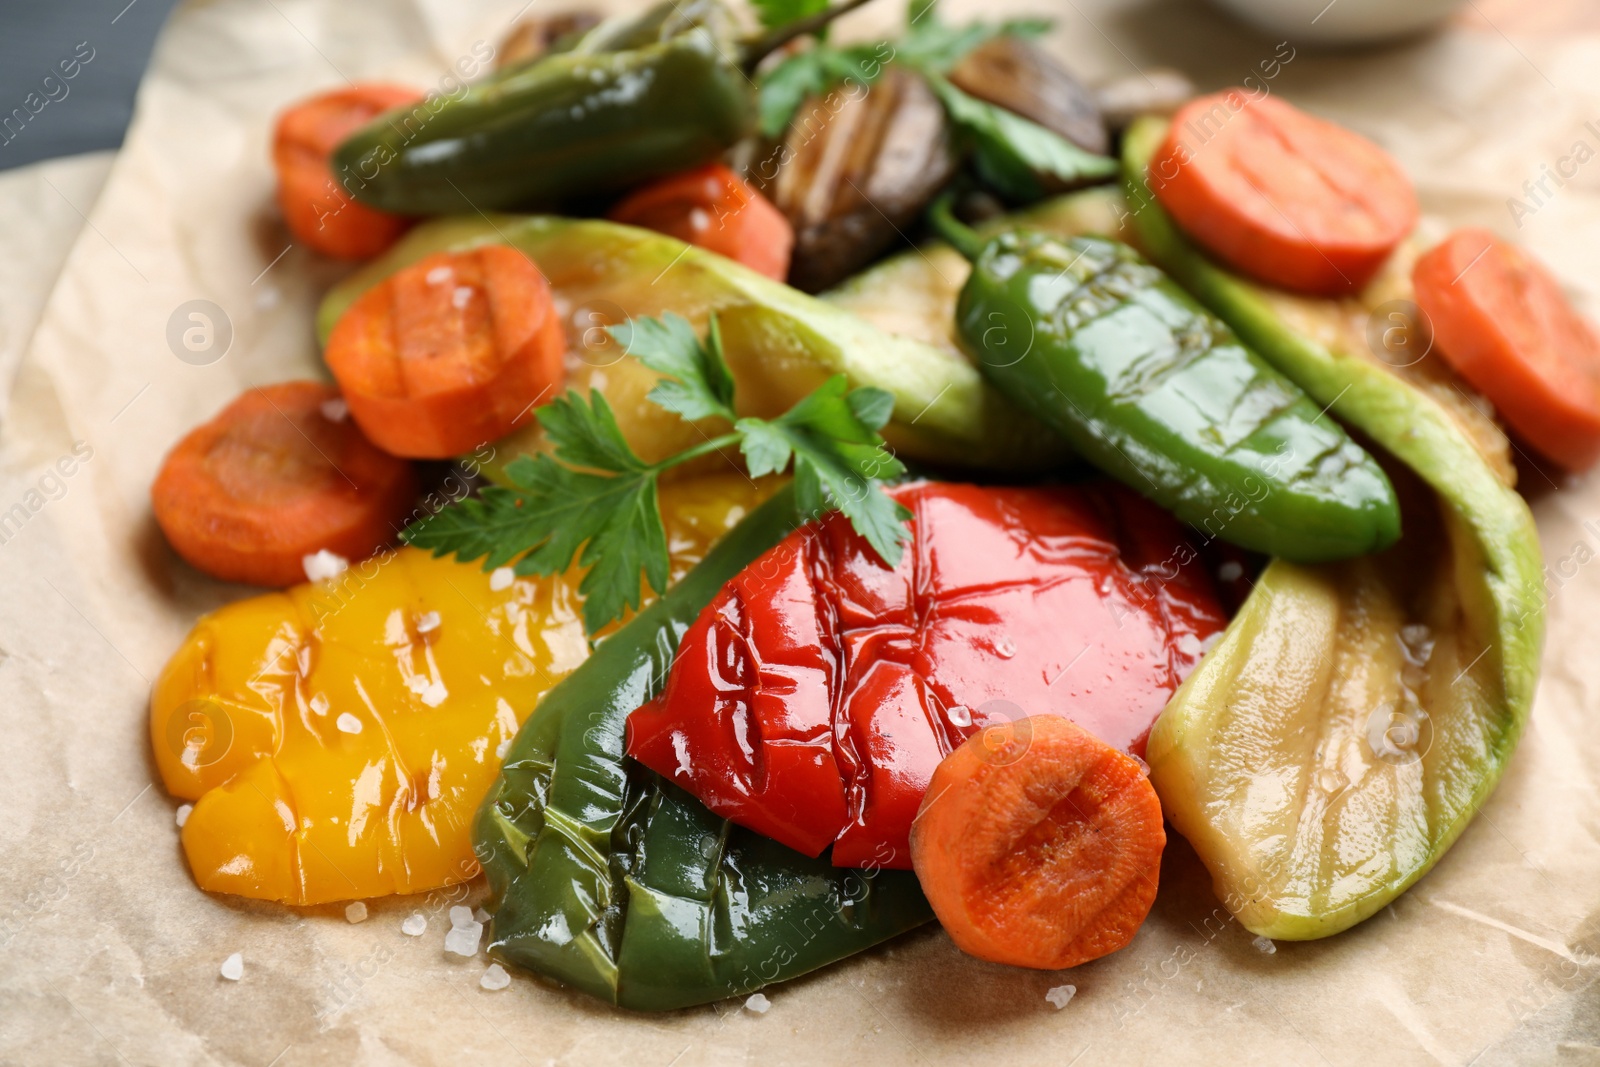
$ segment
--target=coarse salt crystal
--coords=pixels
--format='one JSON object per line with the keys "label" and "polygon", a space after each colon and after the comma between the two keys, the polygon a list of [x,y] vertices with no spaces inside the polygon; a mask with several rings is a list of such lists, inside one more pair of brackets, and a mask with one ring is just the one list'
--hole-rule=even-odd
{"label": "coarse salt crystal", "polygon": [[445,938],[445,951],[465,957],[471,957],[477,954],[483,928],[482,924],[472,921],[465,925],[453,926]]}
{"label": "coarse salt crystal", "polygon": [[452,928],[464,927],[476,921],[474,917],[472,908],[464,905],[457,905],[449,908],[449,916]]}
{"label": "coarse salt crystal", "polygon": [[325,694],[319,693],[313,696],[309,702],[309,706],[312,711],[319,715],[325,715],[328,711],[330,707],[330,703]]}
{"label": "coarse salt crystal", "polygon": [[514,570],[510,567],[500,567],[491,572],[489,582],[492,591],[502,591],[510,587],[515,579]]}
{"label": "coarse salt crystal", "polygon": [[946,716],[952,725],[959,727],[970,726],[972,722],[971,709],[963,705],[954,705],[946,710]]}
{"label": "coarse salt crystal", "polygon": [[482,907],[474,909],[473,913],[474,919],[480,923],[487,923],[491,917]]}
{"label": "coarse salt crystal", "polygon": [[308,581],[315,582],[339,577],[348,569],[349,561],[343,557],[324,548],[315,553],[302,556],[302,565]]}
{"label": "coarse salt crystal", "polygon": [[349,712],[340,714],[336,720],[336,727],[342,732],[349,734],[360,734],[363,729],[363,724],[360,719]]}
{"label": "coarse salt crystal", "polygon": [[1225,582],[1231,582],[1239,580],[1243,574],[1243,567],[1238,561],[1229,561],[1224,563],[1219,567],[1217,572],[1219,579]]}
{"label": "coarse salt crystal", "polygon": [[242,954],[236,952],[232,954],[223,961],[220,970],[221,977],[231,981],[239,981],[243,974],[243,967]]}
{"label": "coarse salt crystal", "polygon": [[436,611],[429,611],[419,616],[415,626],[416,631],[420,634],[430,633],[438,629],[441,624],[440,614]]}
{"label": "coarse salt crystal", "polygon": [[1065,1008],[1075,995],[1076,991],[1075,985],[1068,984],[1050,988],[1044,998],[1058,1010]]}
{"label": "coarse salt crystal", "polygon": [[426,918],[420,911],[413,913],[402,922],[401,929],[404,934],[414,937],[420,936],[426,931],[428,923]]}
{"label": "coarse salt crystal", "polygon": [[496,758],[504,760],[512,745],[512,740],[508,738],[500,742],[496,748]]}
{"label": "coarse salt crystal", "polygon": [[435,681],[428,685],[420,694],[420,698],[424,704],[430,707],[438,707],[448,696],[448,691],[442,682]]}
{"label": "coarse salt crystal", "polygon": [[492,963],[485,971],[480,978],[480,986],[486,990],[495,991],[507,988],[511,981],[509,973],[498,963]]}
{"label": "coarse salt crystal", "polygon": [[454,289],[451,299],[452,306],[458,309],[464,309],[471,301],[474,291],[470,286],[461,286]]}
{"label": "coarse salt crystal", "polygon": [[765,1014],[771,1007],[771,1001],[763,993],[756,993],[748,997],[744,1005],[745,1009],[757,1014]]}
{"label": "coarse salt crystal", "polygon": [[1260,952],[1265,955],[1271,955],[1276,953],[1276,946],[1273,940],[1264,936],[1258,936],[1252,941],[1253,946]]}
{"label": "coarse salt crystal", "polygon": [[184,826],[193,809],[193,805],[185,803],[179,806],[176,811],[176,825],[180,828]]}
{"label": "coarse salt crystal", "polygon": [[347,402],[342,397],[335,397],[322,402],[320,406],[320,411],[324,418],[331,422],[341,423],[348,417],[349,409]]}
{"label": "coarse salt crystal", "polygon": [[419,675],[414,675],[408,679],[408,688],[415,694],[420,694],[428,689],[430,684],[430,680]]}
{"label": "coarse salt crystal", "polygon": [[454,275],[453,269],[445,264],[432,269],[425,274],[425,281],[429,284],[442,284],[449,281]]}
{"label": "coarse salt crystal", "polygon": [[368,909],[364,902],[356,901],[346,905],[345,914],[347,921],[353,924],[364,922],[368,917]]}

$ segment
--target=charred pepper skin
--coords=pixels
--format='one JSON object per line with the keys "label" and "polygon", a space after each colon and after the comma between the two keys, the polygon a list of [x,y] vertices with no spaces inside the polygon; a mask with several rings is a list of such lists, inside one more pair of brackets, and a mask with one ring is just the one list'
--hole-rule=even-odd
{"label": "charred pepper skin", "polygon": [[1008,398],[1056,430],[1085,458],[1210,537],[1301,563],[1366,555],[1393,544],[1401,529],[1394,489],[1377,463],[1296,385],[1242,343],[1223,322],[1128,246],[1104,238],[1065,238],[1022,230],[1002,233],[981,246],[957,306],[958,333],[985,376]]}
{"label": "charred pepper skin", "polygon": [[712,0],[663,5],[626,24],[601,24],[571,48],[498,73],[454,99],[440,98],[387,113],[345,141],[333,155],[333,171],[358,201],[387,212],[404,215],[465,214],[522,207],[552,207],[707,163],[754,129],[756,111],[751,83],[738,64],[740,48],[726,33],[728,13]]}
{"label": "charred pepper skin", "polygon": [[683,633],[724,583],[804,522],[787,487],[744,519],[665,595],[602,643],[586,663],[546,695],[516,740],[477,818],[474,842],[495,899],[490,949],[497,956],[621,1006],[641,1010],[668,1010],[741,994],[831,963],[927,921],[932,915],[911,872],[881,869],[838,869],[732,825],[623,755],[625,718],[662,684]]}

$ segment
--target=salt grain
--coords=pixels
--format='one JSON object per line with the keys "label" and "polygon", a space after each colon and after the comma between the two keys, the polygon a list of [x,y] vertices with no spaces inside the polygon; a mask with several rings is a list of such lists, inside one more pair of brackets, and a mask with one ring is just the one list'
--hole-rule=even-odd
{"label": "salt grain", "polygon": [[507,988],[511,981],[509,973],[498,963],[492,963],[485,971],[480,979],[480,986],[486,990],[495,991]]}
{"label": "salt grain", "polygon": [[502,591],[510,587],[515,579],[514,570],[510,567],[500,567],[491,572],[489,582],[492,591]]}
{"label": "salt grain", "polygon": [[243,974],[243,962],[241,953],[234,953],[225,959],[220,968],[221,977],[231,981],[239,981]]}
{"label": "salt grain", "polygon": [[420,936],[426,931],[428,923],[426,917],[420,912],[414,912],[401,923],[401,929],[404,934],[414,937]]}
{"label": "salt grain", "polygon": [[342,423],[349,415],[348,403],[342,398],[336,397],[322,402],[320,406],[320,411],[324,418],[331,422]]}
{"label": "salt grain", "polygon": [[448,696],[448,691],[442,682],[435,681],[428,685],[420,694],[421,701],[429,707],[438,707]]}
{"label": "salt grain", "polygon": [[512,739],[506,739],[499,743],[496,748],[496,757],[503,761],[510,749],[512,744]]}
{"label": "salt grain", "polygon": [[364,902],[356,901],[346,905],[345,914],[347,921],[353,924],[364,922],[368,917],[368,909]]}
{"label": "salt grain", "polygon": [[1058,1010],[1064,1009],[1076,994],[1076,985],[1066,984],[1049,989],[1045,996],[1046,1000]]}
{"label": "salt grain", "polygon": [[953,726],[960,727],[970,726],[972,722],[971,709],[963,705],[954,705],[946,710],[946,717]]}
{"label": "salt grain", "polygon": [[456,287],[452,294],[451,303],[457,309],[465,309],[471,300],[474,292],[473,288],[466,286]]}
{"label": "salt grain", "polygon": [[189,804],[181,804],[176,811],[176,825],[180,828],[184,826],[193,809],[193,805]]}
{"label": "salt grain", "polygon": [[435,285],[446,283],[452,279],[454,272],[450,266],[442,265],[432,269],[425,274],[425,282]]}
{"label": "salt grain", "polygon": [[426,634],[437,630],[441,624],[440,614],[436,611],[429,611],[419,616],[415,626],[417,633]]}
{"label": "salt grain", "polygon": [[445,951],[465,957],[472,957],[477,954],[483,926],[474,920],[464,925],[452,927],[445,937]]}
{"label": "salt grain", "polygon": [[462,905],[450,907],[449,914],[452,928],[464,927],[475,922],[472,908]]}
{"label": "salt grain", "polygon": [[302,557],[302,565],[308,581],[315,582],[337,578],[348,569],[349,561],[343,557],[324,548],[313,554],[308,554]]}
{"label": "salt grain", "polygon": [[330,703],[325,694],[319,693],[312,697],[309,702],[309,706],[312,711],[319,715],[324,715],[329,711]]}
{"label": "salt grain", "polygon": [[1222,564],[1218,569],[1218,578],[1225,582],[1233,582],[1239,580],[1243,574],[1243,567],[1238,561],[1229,561]]}
{"label": "salt grain", "polygon": [[349,712],[340,714],[336,720],[336,725],[339,731],[349,734],[360,734],[363,729],[363,724],[360,719]]}
{"label": "salt grain", "polygon": [[771,1001],[763,993],[756,993],[748,997],[744,1005],[745,1009],[757,1014],[765,1014],[771,1007]]}
{"label": "salt grain", "polygon": [[1276,953],[1276,946],[1273,940],[1264,936],[1257,936],[1252,943],[1256,950],[1264,955],[1271,955]]}
{"label": "salt grain", "polygon": [[482,907],[474,909],[473,914],[475,920],[481,923],[487,923],[491,917]]}

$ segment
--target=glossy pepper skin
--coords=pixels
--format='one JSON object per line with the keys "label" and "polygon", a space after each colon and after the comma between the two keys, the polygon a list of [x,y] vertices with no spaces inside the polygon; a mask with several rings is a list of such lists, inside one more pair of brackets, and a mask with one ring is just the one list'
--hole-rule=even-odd
{"label": "glossy pepper skin", "polygon": [[[478,871],[470,845],[470,822],[500,765],[500,749],[546,693],[585,660],[589,651],[575,592],[577,577],[496,579],[477,567],[406,548],[354,564],[339,577],[233,603],[201,619],[157,680],[151,700],[150,736],[161,779],[170,793],[195,805],[180,834],[191,870],[202,889],[300,905],[424,891],[469,879]],[[664,486],[661,502],[679,575],[764,495],[744,477],[730,476]]]}
{"label": "glossy pepper skin", "polygon": [[1088,236],[1065,239],[1029,230],[1004,232],[983,245],[958,301],[958,334],[986,377],[1012,401],[1058,431],[1086,459],[1206,534],[1243,547],[1297,561],[1322,561],[1366,554],[1389,546],[1400,534],[1399,508],[1391,484],[1376,462],[1290,380],[1240,342],[1226,325],[1127,245]]}
{"label": "glossy pepper skin", "polygon": [[1066,716],[1111,745],[1141,755],[1151,724],[1225,622],[1204,569],[1178,523],[1136,495],[1110,483],[1064,488],[996,488],[925,482],[897,488],[890,493],[912,512],[913,542],[897,568],[887,568],[839,514],[792,534],[729,582],[686,633],[667,686],[628,718],[627,753],[731,819],[811,856],[831,847],[835,865],[910,868],[910,827],[939,761],[981,728],[1044,713]]}
{"label": "glossy pepper skin", "polygon": [[387,113],[346,140],[333,154],[333,172],[357,200],[380,210],[403,215],[464,214],[517,207],[550,206],[627,187],[709,162],[755,128],[754,89],[734,59],[741,51],[729,36],[730,16],[717,0],[668,1],[633,19],[596,26],[572,48],[496,74],[452,98],[441,98]]}
{"label": "glossy pepper skin", "polygon": [[913,875],[902,871],[836,869],[716,817],[695,800],[622,755],[626,715],[653,695],[672,662],[679,639],[724,583],[800,524],[790,490],[783,490],[740,522],[685,578],[600,646],[589,660],[548,695],[512,745],[502,772],[479,813],[474,841],[495,898],[490,952],[625,1008],[667,1010],[741,994],[843,958],[932,917]]}

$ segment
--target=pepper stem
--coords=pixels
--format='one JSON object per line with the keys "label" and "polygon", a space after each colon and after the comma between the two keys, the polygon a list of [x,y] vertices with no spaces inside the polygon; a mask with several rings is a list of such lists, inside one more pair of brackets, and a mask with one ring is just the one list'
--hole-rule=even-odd
{"label": "pepper stem", "polygon": [[805,35],[816,33],[844,14],[861,6],[870,0],[843,0],[843,2],[812,15],[777,27],[750,41],[744,46],[744,55],[741,65],[746,73],[752,73],[763,59],[792,40]]}
{"label": "pepper stem", "polygon": [[956,218],[952,209],[955,193],[947,191],[934,201],[928,212],[928,221],[935,231],[968,261],[975,262],[986,243],[976,231]]}

